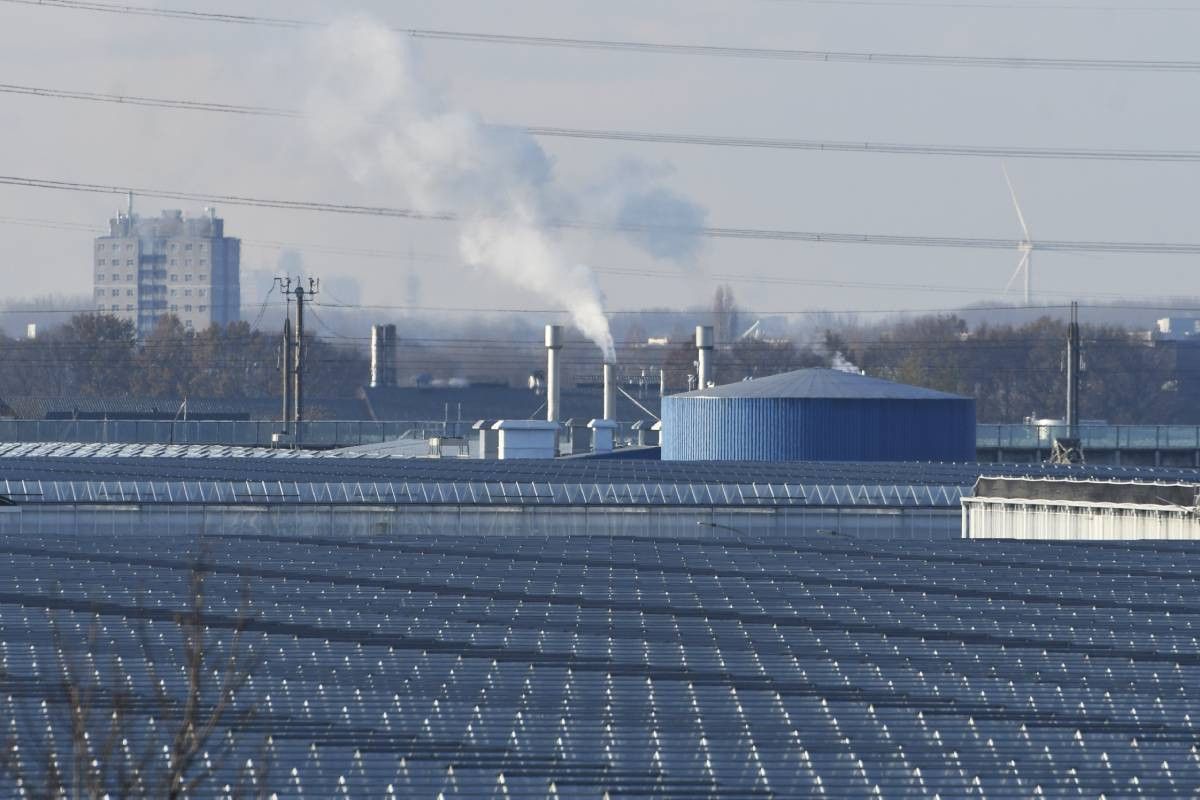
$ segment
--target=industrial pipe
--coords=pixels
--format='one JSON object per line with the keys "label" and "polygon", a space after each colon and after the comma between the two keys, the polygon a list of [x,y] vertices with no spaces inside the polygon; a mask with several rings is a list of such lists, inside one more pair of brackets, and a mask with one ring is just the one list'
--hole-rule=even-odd
{"label": "industrial pipe", "polygon": [[559,423],[561,383],[561,367],[559,357],[562,346],[562,327],[557,325],[546,325],[545,330],[545,344],[547,351],[546,399],[547,421]]}
{"label": "industrial pipe", "polygon": [[616,403],[616,386],[615,365],[606,362],[603,366],[603,420],[615,421],[616,411],[615,407]]}
{"label": "industrial pipe", "polygon": [[384,385],[384,377],[382,373],[384,368],[386,343],[384,325],[373,325],[371,331],[371,342],[370,387],[377,388]]}
{"label": "industrial pipe", "polygon": [[702,390],[708,387],[714,380],[711,361],[713,349],[714,329],[710,326],[696,326],[696,344],[698,351],[698,389]]}

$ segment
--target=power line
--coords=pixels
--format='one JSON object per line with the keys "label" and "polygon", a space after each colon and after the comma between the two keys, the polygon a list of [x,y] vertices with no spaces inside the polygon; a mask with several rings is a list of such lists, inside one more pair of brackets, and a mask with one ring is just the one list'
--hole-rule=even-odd
{"label": "power line", "polygon": [[1200,12],[1200,8],[1192,6],[1114,5],[1110,4],[1098,5],[1035,2],[1031,3],[997,2],[959,2],[955,0],[765,0],[781,4],[881,8],[928,8],[951,9],[969,13],[978,10],[1062,11],[1111,13],[1115,12],[1164,13],[1187,12]]}
{"label": "power line", "polygon": [[590,140],[675,144],[710,147],[807,151],[1001,158],[1082,160],[1183,163],[1200,162],[1200,151],[1169,151],[1125,149],[993,146],[894,143],[886,142],[819,140],[783,138],[740,137],[617,130],[596,130],[529,126],[516,128],[535,136]]}
{"label": "power line", "polygon": [[246,106],[198,101],[155,98],[136,95],[126,95],[46,88],[12,84],[0,84],[0,93],[95,102],[114,103],[124,105],[245,115],[296,118],[304,116],[299,112],[258,106]]}
{"label": "power line", "polygon": [[[1111,148],[1076,148],[907,143],[762,137],[746,137],[624,130],[584,129],[549,126],[495,125],[497,129],[517,130],[539,138],[558,138],[745,149],[966,157],[1180,163],[1200,163],[1200,150],[1154,150]],[[305,117],[303,112],[291,109],[229,104],[194,100],[111,94],[0,83],[0,93],[176,110],[301,119]]]}
{"label": "power line", "polygon": [[[788,276],[768,276],[725,273],[703,273],[703,277],[715,281],[764,285],[789,285],[888,290],[915,290],[954,294],[985,294],[997,297],[1010,297],[1016,293],[997,286],[956,286],[801,278]],[[294,249],[332,255],[346,255],[383,259],[392,261],[409,259],[410,255],[404,252],[358,248],[345,248],[323,245],[257,240],[242,240],[243,246]],[[591,266],[592,271],[598,274],[656,280],[676,280],[689,276],[679,271],[666,272],[641,268]],[[25,225],[42,228],[70,230],[97,233],[100,229],[82,223],[56,222],[49,220],[27,220],[20,218],[0,217],[0,224]],[[1084,296],[1091,298],[1110,297],[1131,300],[1129,292],[1109,292],[1069,290],[1041,290],[1040,295],[1073,298]],[[457,260],[431,253],[421,253],[417,257],[421,261],[461,265]],[[1146,299],[1159,300],[1158,296]]]}
{"label": "power line", "polygon": [[[607,225],[583,221],[550,219],[545,222],[549,228],[635,233],[664,233],[689,235],[713,239],[783,241],[820,244],[843,244],[966,249],[1014,250],[1023,243],[1016,239],[973,237],[800,231],[796,230],[728,227],[691,227],[632,224]],[[235,195],[209,194],[172,190],[141,188],[13,176],[0,176],[0,185],[87,193],[124,195],[130,192],[142,196],[201,203],[406,219],[424,221],[450,222],[459,219],[455,212],[424,213],[409,209],[324,202],[272,199]],[[1200,255],[1200,243],[1088,241],[1040,239],[1033,245],[1041,252],[1103,253],[1149,255]]]}
{"label": "power line", "polygon": [[[1196,73],[1200,71],[1200,62],[1183,60],[1095,59],[972,56],[853,51],[832,51],[661,43],[631,40],[609,40],[408,28],[396,28],[397,32],[419,39],[566,49],[631,52],[665,55],[694,56],[777,61],[985,68]],[[78,0],[0,0],[12,4],[193,21],[299,29],[326,27],[326,23],[310,20],[249,15],[239,15]]]}

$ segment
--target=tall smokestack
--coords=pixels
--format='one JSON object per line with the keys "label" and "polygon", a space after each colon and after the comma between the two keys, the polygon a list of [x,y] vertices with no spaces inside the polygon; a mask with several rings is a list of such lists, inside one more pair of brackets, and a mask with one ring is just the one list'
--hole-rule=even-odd
{"label": "tall smokestack", "polygon": [[397,328],[394,324],[390,324],[385,327],[385,338],[387,358],[386,365],[387,385],[394,387],[399,385],[398,364]]}
{"label": "tall smokestack", "polygon": [[546,403],[548,421],[557,423],[559,419],[561,380],[560,351],[562,347],[562,327],[558,325],[547,325],[545,329],[545,345],[547,350]]}
{"label": "tall smokestack", "polygon": [[708,387],[714,379],[711,362],[714,338],[714,329],[710,326],[696,326],[696,344],[698,351],[698,389],[702,390]]}
{"label": "tall smokestack", "polygon": [[371,331],[371,337],[370,354],[371,358],[370,367],[370,388],[378,388],[381,384],[381,367],[383,359],[383,326],[379,325],[373,325]]}
{"label": "tall smokestack", "polygon": [[605,363],[603,366],[603,419],[609,421],[615,421],[616,415],[616,384],[615,365],[611,363]]}
{"label": "tall smokestack", "polygon": [[371,388],[384,387],[398,386],[396,357],[397,348],[396,325],[377,325],[372,327],[371,342],[371,365],[370,384]]}

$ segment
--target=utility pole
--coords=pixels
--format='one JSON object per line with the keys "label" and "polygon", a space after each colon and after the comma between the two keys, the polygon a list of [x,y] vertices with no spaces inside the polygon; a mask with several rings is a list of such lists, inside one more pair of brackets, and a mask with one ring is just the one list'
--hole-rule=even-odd
{"label": "utility pole", "polygon": [[1067,437],[1055,439],[1051,459],[1051,463],[1066,464],[1082,464],[1084,460],[1079,424],[1080,377],[1082,364],[1081,355],[1080,329],[1078,319],[1078,303],[1072,302],[1071,308],[1065,365],[1067,391],[1066,408]]}
{"label": "utility pole", "polygon": [[295,438],[298,445],[301,438],[301,424],[304,418],[303,391],[303,383],[305,367],[304,326],[304,303],[317,295],[319,283],[310,277],[307,293],[302,282],[298,280],[294,291],[297,307],[295,337],[293,355],[293,375],[294,381],[293,396],[294,408],[293,419],[296,425]]}
{"label": "utility pole", "polygon": [[1067,375],[1067,419],[1070,438],[1078,440],[1079,436],[1079,398],[1081,355],[1080,340],[1080,330],[1078,322],[1078,302],[1071,302],[1071,319],[1068,329],[1068,345],[1066,371]]}
{"label": "utility pole", "polygon": [[[287,301],[288,309],[284,325],[284,339],[281,362],[284,432],[287,433],[289,418],[294,425],[294,443],[299,444],[301,436],[301,423],[304,417],[303,385],[305,362],[304,331],[304,303],[317,295],[319,290],[319,280],[309,278],[307,291],[303,279],[276,278],[277,284]],[[296,303],[296,323],[293,336],[290,311],[293,298]]]}
{"label": "utility pole", "polygon": [[289,423],[291,411],[291,393],[292,345],[290,315],[284,321],[280,363],[282,383],[282,412],[283,432],[285,436],[289,431]]}

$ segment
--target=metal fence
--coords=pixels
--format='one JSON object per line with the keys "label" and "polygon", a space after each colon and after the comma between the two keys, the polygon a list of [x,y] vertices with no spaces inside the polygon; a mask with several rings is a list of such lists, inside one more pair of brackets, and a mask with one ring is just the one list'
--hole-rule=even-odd
{"label": "metal fence", "polygon": [[[1200,449],[1200,426],[1138,425],[1080,425],[1079,434],[1084,450],[1110,449],[1149,450],[1179,449],[1184,450]],[[977,447],[981,449],[1050,450],[1055,439],[1068,436],[1068,426],[1048,426],[992,424],[979,424],[977,428]]]}
{"label": "metal fence", "polygon": [[[271,447],[273,435],[283,430],[279,421],[214,421],[192,420],[171,422],[146,420],[0,420],[0,441],[19,442],[88,442],[134,444],[217,444],[253,447]],[[301,422],[298,439],[303,445],[320,448],[371,445],[404,438],[418,440],[436,436],[467,435],[472,423],[452,421],[401,421],[391,422],[318,420]]]}
{"label": "metal fence", "polygon": [[[142,420],[0,420],[0,442],[59,443],[63,442],[133,444],[220,445],[250,447],[272,447],[272,436],[283,429],[280,421],[164,421]],[[384,422],[313,420],[300,423],[298,442],[303,447],[322,449],[352,447],[404,440],[421,441],[434,437],[472,436],[474,421],[418,420]],[[617,435],[623,442],[634,438],[631,422],[619,423]]]}
{"label": "metal fence", "polygon": [[[171,422],[143,420],[0,420],[0,442],[68,442],[134,444],[225,445],[251,447],[271,447],[273,435],[281,431],[280,421],[208,421],[192,420]],[[303,446],[313,448],[337,448],[379,444],[405,439],[419,441],[438,436],[471,436],[473,421],[417,420],[387,422],[316,420],[301,423],[299,441]],[[1084,449],[1175,450],[1200,450],[1200,426],[1134,425],[1084,425],[1078,429]],[[976,426],[977,449],[1050,450],[1055,438],[1068,436],[1068,427],[1007,424],[980,424]],[[630,423],[619,423],[618,437],[625,442],[634,438]]]}

